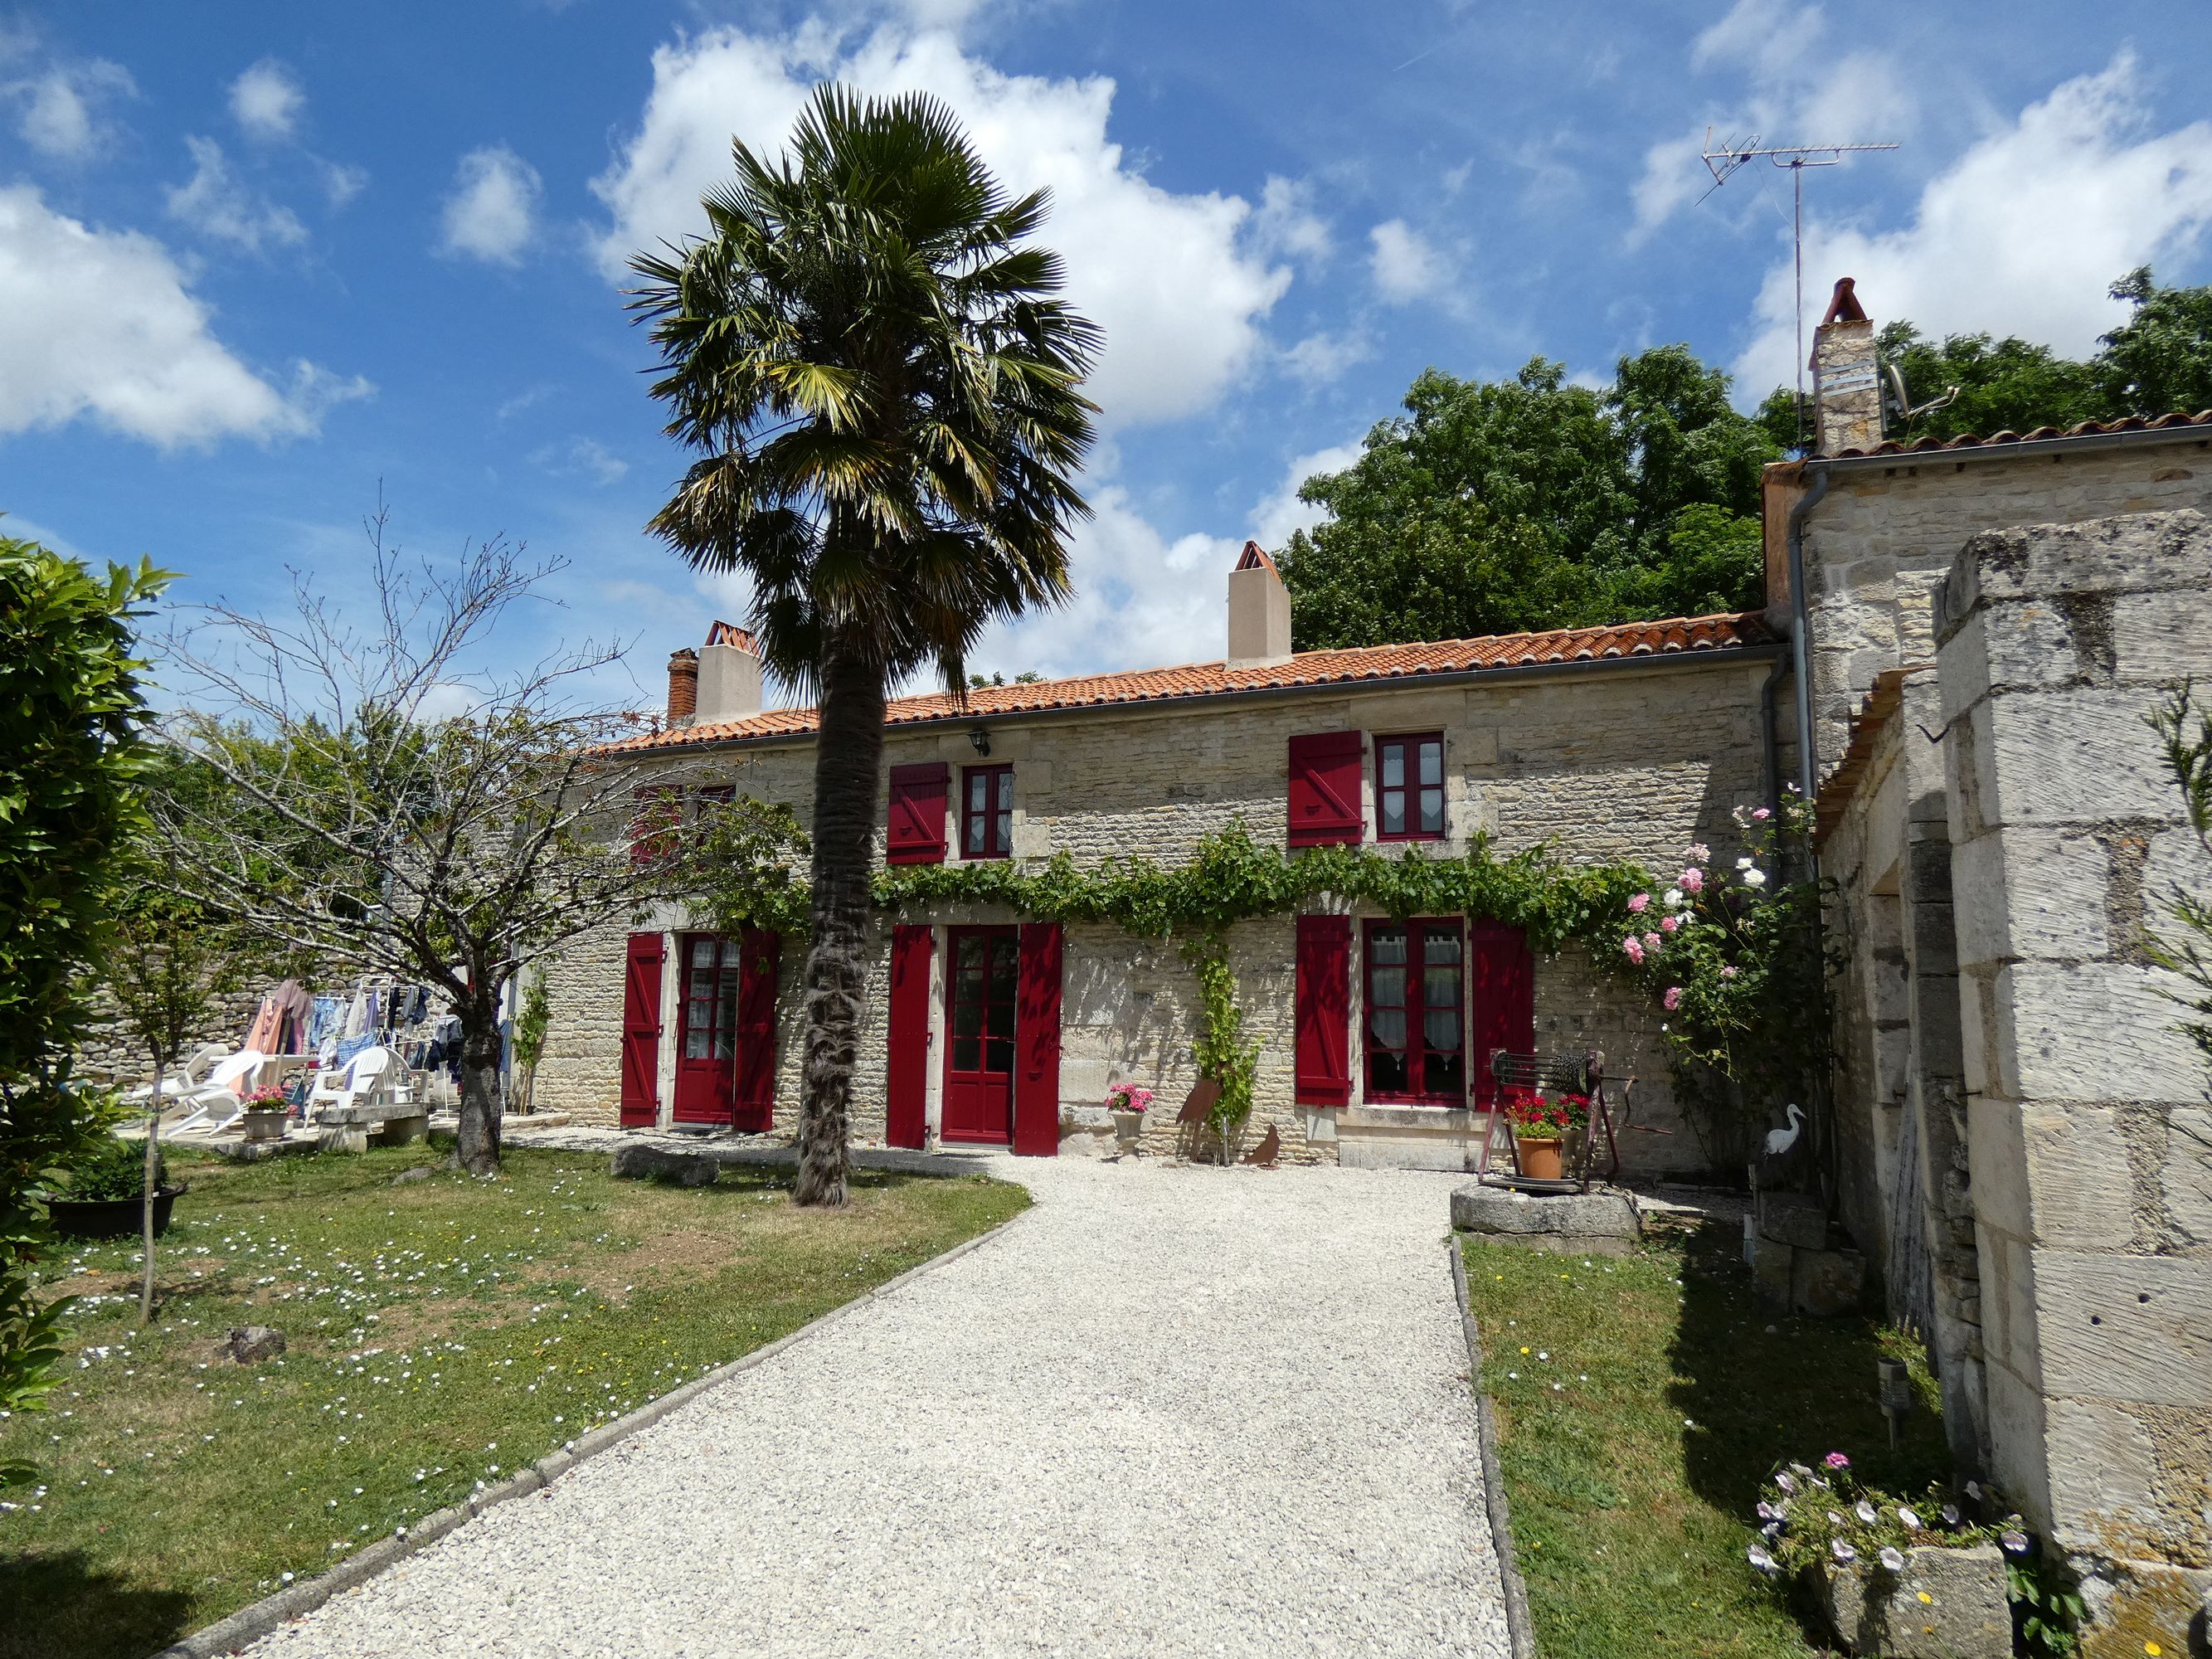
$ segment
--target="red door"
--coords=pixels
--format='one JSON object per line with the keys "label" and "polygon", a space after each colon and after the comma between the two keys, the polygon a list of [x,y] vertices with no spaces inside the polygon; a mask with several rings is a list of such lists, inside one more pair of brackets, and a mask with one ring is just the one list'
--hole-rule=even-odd
{"label": "red door", "polygon": [[660,1001],[664,952],[661,935],[656,933],[631,933],[628,942],[619,1095],[620,1122],[624,1127],[652,1127],[656,1124],[658,1114],[658,1064],[661,1031]]}
{"label": "red door", "polygon": [[947,1018],[948,1041],[941,1131],[945,1142],[1010,1146],[1012,1140],[1014,1048],[1018,965],[1018,930],[1013,927],[948,929]]}
{"label": "red door", "polygon": [[681,937],[682,1012],[673,1088],[672,1116],[677,1122],[730,1125],[734,1121],[736,1060],[742,951],[739,942],[716,934],[694,933]]}

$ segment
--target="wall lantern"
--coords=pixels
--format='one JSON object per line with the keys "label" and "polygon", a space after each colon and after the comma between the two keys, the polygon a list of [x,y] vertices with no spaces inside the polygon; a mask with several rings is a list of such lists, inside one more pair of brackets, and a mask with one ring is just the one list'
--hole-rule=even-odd
{"label": "wall lantern", "polygon": [[990,753],[990,741],[988,731],[984,727],[980,726],[971,730],[969,738],[974,749],[980,757],[988,757]]}

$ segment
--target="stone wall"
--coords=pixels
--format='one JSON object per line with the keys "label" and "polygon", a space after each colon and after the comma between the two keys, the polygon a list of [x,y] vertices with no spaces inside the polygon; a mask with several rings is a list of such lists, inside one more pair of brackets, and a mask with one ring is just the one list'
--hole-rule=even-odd
{"label": "stone wall", "polygon": [[2179,884],[2212,894],[2212,866],[2183,823],[2178,795],[2142,718],[2175,675],[2212,673],[2212,526],[2186,512],[1977,536],[1953,563],[1929,618],[1939,648],[1972,1200],[1978,1236],[1992,1474],[2083,1571],[2100,1626],[2090,1652],[2141,1654],[2146,1638],[2173,1643],[2212,1577],[2212,1129],[2203,1056],[2176,1030],[2175,981],[2145,954],[2146,931],[2161,925],[2156,899]]}
{"label": "stone wall", "polygon": [[[1373,732],[1438,730],[1445,736],[1449,839],[1424,850],[1456,855],[1481,831],[1504,853],[1551,841],[1566,860],[1629,857],[1666,868],[1694,841],[1733,847],[1732,809],[1765,789],[1759,700],[1768,659],[1748,654],[1725,659],[1685,659],[1436,689],[1375,686],[1291,698],[992,717],[989,761],[1014,765],[1016,857],[1038,860],[1064,850],[1082,864],[1122,854],[1180,861],[1202,836],[1241,818],[1258,839],[1283,842],[1287,744],[1291,735],[1357,727]],[[1127,939],[1110,927],[1070,927],[1064,963],[1062,1116],[1070,1127],[1099,1121],[1105,1084],[1125,1078],[1154,1087],[1170,1108],[1188,1091],[1195,993],[1190,970],[1170,945]],[[1646,1009],[1582,961],[1567,957],[1537,968],[1540,1041],[1605,1049],[1612,1069],[1638,1077],[1638,1133],[1625,1139],[1624,1156],[1644,1173],[1682,1172],[1708,1166],[1674,1109]],[[617,1105],[624,929],[573,945],[548,969],[555,1012],[537,1083],[539,1105],[612,1121]],[[1282,916],[1240,924],[1230,939],[1247,1036],[1261,1045],[1253,1137],[1278,1127],[1288,1156],[1331,1158],[1333,1127],[1291,1102],[1292,920]],[[805,819],[811,798],[811,742],[795,741],[692,757],[743,792],[791,803]],[[879,931],[862,1041],[858,1134],[880,1136],[888,932]],[[955,769],[978,758],[963,725],[889,733],[885,767],[941,759]],[[784,960],[778,1127],[796,1113],[797,964]],[[941,924],[1016,920],[951,912],[922,919]],[[646,925],[675,933],[684,919],[672,915]],[[1147,1133],[1171,1137],[1170,1111]]]}
{"label": "stone wall", "polygon": [[[94,992],[87,1036],[76,1052],[79,1074],[97,1081],[131,1086],[151,1080],[154,1067],[139,1041],[122,1024],[112,1003],[103,993]],[[221,1045],[227,1053],[236,1051],[251,1028],[262,998],[270,985],[226,993],[216,999],[210,1016],[184,1045],[183,1058],[203,1045]]]}
{"label": "stone wall", "polygon": [[[2112,514],[2212,507],[2212,437],[2186,429],[2128,447],[2087,447],[2062,456],[1934,453],[1898,457],[1887,464],[1852,461],[1830,465],[1830,492],[1808,514],[1804,533],[1817,744],[1823,775],[1842,753],[1847,721],[1884,668],[1935,658],[1933,597],[1958,550],[1969,537],[1998,525],[2079,522]],[[1778,606],[1789,586],[1778,529],[1800,490],[1785,488],[1769,491],[1768,592]]]}

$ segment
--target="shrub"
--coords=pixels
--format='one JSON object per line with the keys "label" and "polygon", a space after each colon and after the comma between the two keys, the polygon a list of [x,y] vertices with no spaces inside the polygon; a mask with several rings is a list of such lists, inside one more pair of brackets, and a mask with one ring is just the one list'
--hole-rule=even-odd
{"label": "shrub", "polygon": [[[140,1199],[143,1194],[144,1147],[138,1140],[127,1141],[108,1135],[70,1164],[63,1186],[56,1195],[79,1201],[113,1201]],[[156,1153],[156,1188],[167,1186],[167,1159]]]}

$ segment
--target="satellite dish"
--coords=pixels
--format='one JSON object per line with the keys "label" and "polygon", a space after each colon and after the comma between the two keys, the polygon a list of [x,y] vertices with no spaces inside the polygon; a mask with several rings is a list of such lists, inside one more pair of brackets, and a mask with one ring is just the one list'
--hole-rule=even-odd
{"label": "satellite dish", "polygon": [[1884,365],[1884,422],[1902,425],[1908,422],[1914,412],[1901,370],[1893,362]]}

